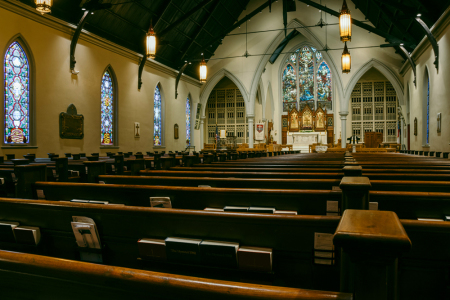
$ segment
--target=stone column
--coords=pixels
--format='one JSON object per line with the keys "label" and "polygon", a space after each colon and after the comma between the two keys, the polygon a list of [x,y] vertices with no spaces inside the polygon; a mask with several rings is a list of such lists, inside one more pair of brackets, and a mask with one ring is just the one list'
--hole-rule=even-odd
{"label": "stone column", "polygon": [[248,145],[249,143],[249,148],[253,148],[253,139],[254,139],[253,135],[254,117],[255,116],[248,116],[248,122],[249,138]]}
{"label": "stone column", "polygon": [[204,131],[205,121],[206,117],[204,116],[202,116],[200,120],[200,146],[199,150],[203,149],[204,145]]}
{"label": "stone column", "polygon": [[341,146],[342,148],[346,148],[346,141],[347,137],[346,136],[346,123],[348,112],[346,111],[342,112],[339,112],[339,113],[341,120]]}

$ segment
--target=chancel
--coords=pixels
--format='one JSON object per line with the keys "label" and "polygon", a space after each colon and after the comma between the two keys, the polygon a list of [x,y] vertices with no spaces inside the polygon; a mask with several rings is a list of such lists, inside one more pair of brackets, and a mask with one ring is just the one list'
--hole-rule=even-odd
{"label": "chancel", "polygon": [[449,299],[450,257],[450,130],[449,73],[450,0],[171,0],[0,0],[3,96],[0,161],[0,299],[168,299],[306,299],[372,300]]}

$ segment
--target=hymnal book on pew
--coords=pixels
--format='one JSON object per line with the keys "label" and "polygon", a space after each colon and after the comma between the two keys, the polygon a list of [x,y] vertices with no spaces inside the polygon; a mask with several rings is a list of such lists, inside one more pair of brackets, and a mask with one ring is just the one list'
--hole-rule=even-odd
{"label": "hymnal book on pew", "polygon": [[198,185],[198,187],[203,188],[211,188],[211,186],[207,185]]}
{"label": "hymnal book on pew", "polygon": [[181,238],[173,237],[165,238],[167,260],[174,261],[189,263],[197,263],[201,261],[201,258],[199,250],[199,246],[202,240],[198,239]]}
{"label": "hymnal book on pew", "polygon": [[369,210],[378,210],[378,202],[369,202]]}
{"label": "hymnal book on pew", "polygon": [[110,203],[107,201],[91,200],[88,202],[91,204],[103,204],[105,205]]}
{"label": "hymnal book on pew", "polygon": [[70,201],[70,202],[81,203],[89,203],[89,200],[79,199],[73,199],[71,200]]}
{"label": "hymnal book on pew", "polygon": [[443,219],[427,218],[419,218],[416,220],[423,221],[430,221],[434,222],[439,221],[437,222],[441,221],[445,221]]}
{"label": "hymnal book on pew", "polygon": [[76,240],[79,247],[86,247],[96,249],[101,249],[100,240],[96,225],[94,221],[90,218],[85,217],[73,216],[73,222],[71,222],[72,227]]}
{"label": "hymnal book on pew", "polygon": [[20,225],[19,224],[18,222],[14,222],[2,221],[0,223],[0,241],[3,242],[16,242],[16,241],[14,233],[14,228],[15,228]]}
{"label": "hymnal book on pew", "polygon": [[45,199],[44,191],[39,189],[37,190],[36,191],[38,200],[39,199]]}
{"label": "hymnal book on pew", "polygon": [[172,208],[171,200],[170,197],[150,197],[150,201],[151,207],[164,208]]}
{"label": "hymnal book on pew", "polygon": [[40,228],[38,227],[26,226],[18,226],[14,228],[14,233],[16,240],[16,242],[26,244],[34,245],[38,245],[40,241],[41,236],[40,233]]}
{"label": "hymnal book on pew", "polygon": [[272,271],[272,248],[250,247],[242,247],[238,249],[238,263],[239,269],[264,272],[268,272]]}
{"label": "hymnal book on pew", "polygon": [[203,240],[200,244],[200,250],[202,262],[208,265],[225,267],[236,268],[237,266],[237,252],[239,248],[239,243],[231,242],[217,241],[207,240]]}
{"label": "hymnal book on pew", "polygon": [[274,214],[278,214],[291,215],[296,215],[298,214],[297,211],[281,210],[275,210]]}
{"label": "hymnal book on pew", "polygon": [[139,240],[138,241],[138,248],[140,255],[141,258],[145,259],[162,260],[166,260],[166,249],[165,240],[144,238]]}
{"label": "hymnal book on pew", "polygon": [[445,216],[444,220],[446,221],[450,221],[450,216]]}
{"label": "hymnal book on pew", "polygon": [[326,215],[329,216],[339,216],[340,209],[339,208],[339,201],[327,201],[326,204]]}
{"label": "hymnal book on pew", "polygon": [[207,211],[222,212],[224,212],[224,209],[222,208],[206,208],[203,210]]}
{"label": "hymnal book on pew", "polygon": [[332,186],[332,191],[341,191],[341,188],[338,186]]}
{"label": "hymnal book on pew", "polygon": [[248,212],[249,208],[249,207],[230,206],[225,206],[224,209],[225,212]]}
{"label": "hymnal book on pew", "polygon": [[323,233],[317,233],[316,231],[314,238],[314,264],[334,265],[334,259],[335,259],[334,255],[333,234]]}
{"label": "hymnal book on pew", "polygon": [[5,182],[4,178],[0,178],[0,184],[3,185],[5,184]]}
{"label": "hymnal book on pew", "polygon": [[249,207],[248,212],[255,213],[268,213],[272,214],[274,213],[276,209],[275,208],[263,207]]}

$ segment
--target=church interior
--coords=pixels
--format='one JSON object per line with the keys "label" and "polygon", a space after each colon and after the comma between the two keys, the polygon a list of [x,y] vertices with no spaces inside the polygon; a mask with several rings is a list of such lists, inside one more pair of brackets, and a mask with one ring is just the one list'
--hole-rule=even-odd
{"label": "church interior", "polygon": [[3,140],[0,152],[0,299],[122,299],[142,297],[156,299],[301,299],[378,300],[450,299],[450,129],[441,125],[450,117],[450,88],[446,89],[450,73],[450,0],[0,0],[3,102]]}

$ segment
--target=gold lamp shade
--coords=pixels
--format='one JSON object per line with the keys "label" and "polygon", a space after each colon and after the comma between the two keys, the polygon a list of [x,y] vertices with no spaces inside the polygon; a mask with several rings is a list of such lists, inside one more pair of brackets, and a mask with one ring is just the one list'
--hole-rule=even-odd
{"label": "gold lamp shade", "polygon": [[156,36],[152,26],[150,29],[147,34],[146,39],[146,54],[147,58],[149,58],[154,59],[156,54]]}
{"label": "gold lamp shade", "polygon": [[351,41],[352,29],[352,21],[350,11],[347,6],[346,1],[344,0],[342,8],[341,12],[340,10],[339,22],[340,38],[342,42],[344,42]]}
{"label": "gold lamp shade", "polygon": [[347,47],[346,42],[345,44],[344,51],[343,51],[341,59],[342,71],[344,73],[349,73],[351,69],[351,57]]}
{"label": "gold lamp shade", "polygon": [[46,13],[50,13],[51,11],[52,1],[54,0],[35,0],[36,8],[36,10],[40,12],[42,14]]}
{"label": "gold lamp shade", "polygon": [[207,68],[206,63],[203,57],[202,60],[200,64],[200,81],[201,83],[205,83],[206,82],[207,74]]}

